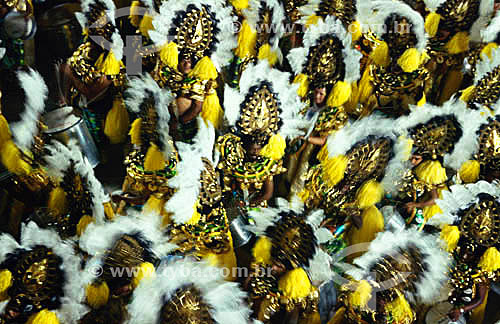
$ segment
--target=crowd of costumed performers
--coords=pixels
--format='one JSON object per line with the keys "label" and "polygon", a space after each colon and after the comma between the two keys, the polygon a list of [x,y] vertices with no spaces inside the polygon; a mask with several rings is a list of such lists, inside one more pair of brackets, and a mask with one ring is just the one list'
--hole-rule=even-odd
{"label": "crowd of costumed performers", "polygon": [[0,324],[468,324],[493,324],[500,319],[498,307],[500,287],[500,10],[495,0],[80,0],[68,17],[77,27],[64,30],[79,40],[65,57],[29,65],[24,58],[30,41],[47,29],[47,19],[36,23],[51,6],[67,5],[62,1],[0,0]]}

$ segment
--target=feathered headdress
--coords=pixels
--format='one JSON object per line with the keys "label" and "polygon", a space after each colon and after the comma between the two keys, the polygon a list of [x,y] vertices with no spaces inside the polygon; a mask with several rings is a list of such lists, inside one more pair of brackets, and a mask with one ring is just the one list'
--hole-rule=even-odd
{"label": "feathered headdress", "polygon": [[[21,317],[30,316],[29,322],[34,324],[57,323],[76,323],[87,310],[83,304],[84,298],[84,286],[81,277],[80,265],[82,260],[76,255],[72,244],[62,240],[57,233],[51,230],[39,229],[33,221],[22,227],[21,234],[21,244],[17,243],[10,235],[4,234],[0,236],[0,282],[2,282],[0,296],[9,299],[4,311],[6,315],[9,310],[20,313]],[[29,279],[35,274],[36,278]]]}
{"label": "feathered headdress", "polygon": [[[213,155],[213,151],[215,140],[215,130],[211,124],[205,124],[199,117],[198,121],[199,129],[193,144],[189,144],[178,142],[177,147],[181,161],[177,164],[177,175],[168,181],[168,185],[177,191],[173,195],[167,202],[165,206],[166,211],[172,213],[172,218],[176,223],[181,224],[188,222],[197,211],[198,200],[200,199],[200,194],[204,186],[215,186],[219,188],[220,196],[220,185],[216,185],[218,181],[217,177],[206,184],[205,173],[212,171],[217,164],[218,158],[214,159]],[[219,196],[219,200],[223,197]]]}
{"label": "feathered headdress", "polygon": [[370,56],[376,64],[384,67],[390,64],[391,61],[398,64],[404,72],[410,73],[418,69],[424,62],[426,57],[425,52],[428,40],[428,36],[425,30],[424,21],[421,15],[409,6],[401,2],[395,1],[378,0],[366,3],[358,15],[358,19],[363,27],[363,31],[370,33],[375,37],[374,42],[376,46],[373,50]]}
{"label": "feathered headdress", "polygon": [[112,0],[84,0],[81,4],[82,12],[74,13],[83,30],[87,38],[95,39],[102,52],[95,62],[95,67],[102,73],[106,75],[115,75],[119,74],[122,67],[123,49],[124,45],[115,21],[116,6]]}
{"label": "feathered headdress", "polygon": [[130,324],[137,324],[142,323],[146,324],[167,323],[177,324],[193,322],[221,324],[248,323],[250,312],[245,302],[246,294],[238,288],[238,284],[224,281],[221,270],[209,266],[202,262],[195,262],[188,259],[183,259],[170,264],[164,264],[160,266],[154,279],[140,284],[134,292],[132,301],[129,306]]}
{"label": "feathered headdress", "polygon": [[295,76],[294,83],[299,84],[298,95],[303,98],[307,96],[315,87],[326,86],[331,86],[333,87],[327,99],[327,105],[334,107],[340,106],[347,102],[351,95],[352,91],[352,83],[356,82],[360,77],[360,72],[359,67],[362,54],[352,48],[352,43],[351,36],[343,26],[341,21],[332,16],[328,16],[324,21],[322,20],[316,24],[309,27],[304,34],[303,47],[292,49],[287,57],[291,64]]}
{"label": "feathered headdress", "polygon": [[4,116],[0,115],[0,155],[2,164],[11,172],[20,175],[24,175],[29,173],[31,169],[30,162],[26,153],[33,150],[33,145],[36,137],[41,130],[40,118],[45,108],[45,101],[48,95],[48,89],[41,75],[30,68],[28,71],[21,71],[17,72],[19,83],[25,94],[25,108],[20,116],[20,120],[9,125]]}
{"label": "feathered headdress", "polygon": [[219,0],[184,0],[171,3],[163,2],[159,14],[154,17],[152,23],[155,29],[148,33],[155,45],[161,48],[160,57],[163,63],[176,70],[179,53],[185,53],[191,56],[197,63],[193,70],[195,76],[203,80],[211,79],[215,80],[219,71],[229,63],[232,57],[232,51],[237,45],[236,37],[233,28],[233,23],[237,18],[233,16],[231,8]]}
{"label": "feathered headdress", "polygon": [[490,0],[424,0],[425,5],[430,13],[426,16],[425,23],[425,28],[430,37],[434,37],[439,29],[446,29],[451,33],[452,37],[446,45],[447,49],[450,54],[457,54],[467,50],[469,39],[478,40],[482,31],[488,24],[494,12],[494,1]]}
{"label": "feathered headdress", "polygon": [[125,94],[125,103],[128,109],[139,117],[132,124],[130,132],[131,140],[132,144],[139,146],[144,153],[146,154],[144,164],[145,171],[156,171],[164,169],[166,162],[173,158],[175,153],[175,149],[169,131],[169,125],[170,119],[169,106],[174,99],[172,93],[166,89],[161,89],[149,74],[140,77],[131,79]]}
{"label": "feathered headdress", "polygon": [[358,1],[354,0],[349,0],[340,2],[320,0],[311,0],[304,5],[298,8],[301,17],[300,21],[303,25],[308,26],[316,24],[320,20],[324,20],[329,16],[333,16],[340,20],[345,28],[350,31],[353,41],[357,41],[361,35],[361,27],[356,20],[356,17],[358,13]]}
{"label": "feathered headdress", "polygon": [[282,54],[278,44],[285,31],[284,26],[286,18],[282,4],[276,0],[267,1],[255,0],[250,0],[247,8],[243,9],[242,13],[245,18],[238,33],[238,46],[235,50],[236,55],[241,59],[248,57],[256,57],[260,60],[267,59],[270,65],[274,65],[277,61],[281,63],[282,59]]}
{"label": "feathered headdress", "polygon": [[266,145],[261,149],[261,155],[274,160],[278,160],[282,158],[286,146],[285,139],[300,135],[297,127],[300,123],[298,114],[302,107],[296,92],[296,86],[289,84],[289,74],[270,68],[266,62],[261,62],[256,65],[249,65],[241,75],[239,91],[226,85],[224,96],[225,104],[225,115],[230,125],[238,136],[259,134],[262,138],[261,142]]}
{"label": "feathered headdress", "polygon": [[[91,221],[100,224],[105,223],[105,209],[103,204],[109,201],[102,185],[95,176],[94,171],[87,159],[83,157],[82,153],[76,141],[69,141],[68,146],[56,141],[52,141],[46,148],[48,153],[44,158],[47,168],[48,175],[51,176],[58,185],[50,194],[48,204],[49,210],[58,216],[69,213],[74,224],[61,224],[71,233],[76,233],[80,236]],[[72,227],[76,224],[76,228]]]}
{"label": "feathered headdress", "polygon": [[[122,285],[131,284],[133,288],[138,285],[141,279],[153,275],[161,257],[173,250],[175,246],[168,243],[168,238],[161,231],[161,216],[154,214],[137,215],[130,214],[126,216],[117,217],[111,222],[99,225],[93,223],[89,224],[79,241],[80,248],[93,257],[88,262],[84,270],[83,280],[86,287],[87,302],[92,308],[97,309],[106,304],[111,293]],[[113,271],[121,268],[132,272],[127,272],[122,276],[116,276]],[[96,273],[95,268],[103,269],[101,273]]]}
{"label": "feathered headdress", "polygon": [[258,241],[255,246],[253,253],[256,262],[271,265],[273,261],[279,261],[290,270],[300,267],[308,268],[312,259],[315,257],[322,232],[318,230],[324,216],[321,210],[312,211],[308,215],[304,215],[303,207],[294,203],[294,205],[283,199],[277,199],[278,208],[263,208],[258,211],[254,210],[250,211],[249,215],[254,221],[254,225],[248,225],[246,228],[258,236]]}
{"label": "feathered headdress", "polygon": [[470,86],[462,91],[460,99],[466,102],[469,108],[476,109],[479,107],[485,107],[493,111],[499,109],[500,103],[499,101],[500,95],[495,89],[499,86],[500,82],[498,79],[500,72],[500,48],[492,49],[490,56],[484,55],[476,65],[476,72],[474,76],[474,83]]}
{"label": "feathered headdress", "polygon": [[[347,274],[352,276],[356,280],[366,280],[381,291],[382,296],[387,296],[390,302],[396,295],[391,293],[395,289],[404,292],[406,296],[410,297],[410,301],[429,304],[434,303],[439,296],[441,289],[447,280],[448,265],[450,261],[446,252],[439,247],[438,237],[420,232],[414,229],[407,229],[402,231],[394,232],[387,231],[378,234],[376,239],[372,241],[363,256],[356,258],[353,263],[358,269],[347,270]],[[372,291],[368,288],[367,292]]]}
{"label": "feathered headdress", "polygon": [[396,122],[398,135],[399,134],[413,140],[413,148],[416,153],[421,155],[430,160],[444,160],[445,165],[448,166],[449,155],[453,152],[457,143],[463,136],[463,130],[469,121],[470,114],[463,102],[452,98],[446,102],[440,107],[428,104],[418,107],[414,107],[410,115],[401,117]]}
{"label": "feathered headdress", "polygon": [[476,256],[476,261],[479,268],[484,271],[489,272],[494,272],[500,269],[500,234],[500,190],[496,184],[479,181],[478,183],[465,185],[455,185],[451,187],[449,192],[443,192],[443,199],[438,200],[437,203],[442,211],[442,215],[436,215],[436,219],[442,227],[441,236],[445,243],[446,250],[450,252],[458,250],[459,255],[462,253],[471,253]]}

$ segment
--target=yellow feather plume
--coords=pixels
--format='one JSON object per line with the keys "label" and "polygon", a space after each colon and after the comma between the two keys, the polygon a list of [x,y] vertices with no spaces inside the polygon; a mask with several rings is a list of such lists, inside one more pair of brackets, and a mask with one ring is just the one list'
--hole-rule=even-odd
{"label": "yellow feather plume", "polygon": [[441,17],[442,16],[435,12],[430,12],[432,13],[428,14],[425,20],[425,29],[428,34],[430,37],[434,37],[436,35],[440,21]]}
{"label": "yellow feather plume", "polygon": [[33,315],[28,319],[27,324],[58,324],[60,323],[55,313],[50,311],[46,309],[44,309],[39,312]]}
{"label": "yellow feather plume", "polygon": [[488,43],[481,51],[480,56],[483,60],[486,57],[490,59],[492,58],[492,51],[497,48],[498,48],[498,45],[496,43],[492,42],[490,43]]}
{"label": "yellow feather plume", "polygon": [[370,66],[367,66],[364,71],[361,79],[359,83],[358,91],[359,101],[361,103],[365,103],[371,95],[373,92],[373,88],[372,77],[370,74]]}
{"label": "yellow feather plume", "polygon": [[157,197],[156,195],[152,194],[148,199],[143,208],[143,211],[147,213],[155,213],[161,215],[163,215],[165,201],[162,199]]}
{"label": "yellow feather plume", "polygon": [[351,85],[349,83],[342,81],[337,81],[335,85],[329,95],[327,99],[327,105],[331,107],[337,107],[341,106],[346,103],[349,99],[351,95],[352,91]]}
{"label": "yellow feather plume", "polygon": [[361,228],[352,227],[348,234],[349,238],[349,244],[353,245],[361,243],[366,243],[370,242],[374,240],[377,233],[384,231],[384,218],[380,211],[373,205],[365,209],[364,209],[361,216],[363,221]]}
{"label": "yellow feather plume", "polygon": [[370,56],[374,62],[378,65],[386,67],[389,63],[389,49],[387,44],[385,41],[381,41],[377,47],[373,50]]}
{"label": "yellow feather plume", "polygon": [[5,118],[1,113],[0,115],[0,148],[2,147],[3,143],[7,142],[10,138],[11,140],[11,134],[10,129],[8,123]]}
{"label": "yellow feather plume", "polygon": [[235,48],[235,53],[239,58],[243,59],[248,56],[255,56],[255,47],[257,38],[257,34],[249,25],[247,20],[244,20],[241,26],[241,28],[238,34],[238,45],[236,49]]}
{"label": "yellow feather plume", "polygon": [[17,175],[28,175],[31,171],[31,166],[26,162],[22,158],[21,152],[19,150],[12,140],[7,140],[3,145],[0,152],[2,164],[7,168],[7,170]]}
{"label": "yellow feather plume", "polygon": [[426,104],[427,100],[426,102],[426,97],[425,93],[422,93],[422,95],[421,99],[417,102],[417,106],[420,107],[421,107]]}
{"label": "yellow feather plume", "polygon": [[231,0],[231,3],[235,9],[240,10],[247,8],[248,8],[248,0]]}
{"label": "yellow feather plume", "polygon": [[328,148],[328,146],[324,144],[320,150],[317,155],[317,159],[322,162],[325,162],[329,155]]}
{"label": "yellow feather plume", "polygon": [[161,48],[160,53],[160,58],[162,62],[172,69],[177,69],[178,65],[178,60],[179,62],[178,55],[179,55],[178,50],[177,44],[174,42],[168,42]]}
{"label": "yellow feather plume", "polygon": [[355,291],[350,294],[348,298],[349,300],[349,304],[354,306],[355,307],[365,308],[367,305],[372,296],[372,286],[365,280],[360,280],[356,285],[356,287]]}
{"label": "yellow feather plume", "polygon": [[384,192],[383,186],[378,182],[372,179],[365,182],[359,189],[356,194],[356,203],[361,210],[374,205],[382,200]]}
{"label": "yellow feather plume", "polygon": [[475,88],[477,88],[473,85],[470,86],[466,88],[467,89],[462,90],[462,93],[460,99],[465,102],[469,102],[472,98],[475,92]]}
{"label": "yellow feather plume", "polygon": [[218,96],[216,92],[215,92],[207,96],[206,96],[202,107],[201,116],[205,121],[209,121],[216,129],[220,129],[223,121],[224,113],[220,104]]}
{"label": "yellow feather plume", "polygon": [[105,53],[102,53],[99,57],[95,64],[96,68],[103,73],[107,75],[115,75],[119,74],[122,67],[124,66],[122,61],[118,61],[112,51],[109,51],[109,52],[105,60],[104,57]]}
{"label": "yellow feather plume", "polygon": [[141,281],[149,278],[153,278],[155,274],[155,268],[153,264],[149,262],[144,262],[139,266],[137,274],[132,280],[132,285],[135,289],[138,286]]}
{"label": "yellow feather plume", "polygon": [[271,47],[270,44],[266,43],[259,48],[258,57],[259,60],[268,60],[270,66],[272,66],[277,62],[278,58],[277,53],[273,52]]}
{"label": "yellow feather plume", "polygon": [[154,27],[152,23],[153,19],[153,17],[149,15],[145,14],[147,15],[144,15],[140,23],[139,28],[140,33],[145,37],[149,37],[149,31],[154,30]]}
{"label": "yellow feather plume", "polygon": [[302,202],[306,203],[310,196],[310,191],[307,189],[302,189],[297,195],[297,196]]}
{"label": "yellow feather plume", "polygon": [[395,323],[400,323],[408,321],[413,322],[414,318],[414,314],[411,307],[406,299],[403,294],[396,290],[398,296],[391,302],[386,305],[386,309],[390,315],[391,314],[394,319]]}
{"label": "yellow feather plume", "polygon": [[213,63],[210,59],[209,57],[205,56],[196,64],[194,68],[190,73],[190,75],[192,75],[200,79],[205,80],[214,80],[217,78],[218,74],[216,69]]}
{"label": "yellow feather plume", "polygon": [[309,83],[309,81],[308,76],[302,73],[299,73],[294,79],[293,83],[295,83],[299,84],[299,89],[298,87],[297,93],[301,98],[305,97],[308,91]]}
{"label": "yellow feather plume", "polygon": [[77,225],[76,232],[77,230],[77,235],[80,237],[83,233],[89,224],[93,222],[93,218],[92,217],[88,215],[84,215],[79,221]]}
{"label": "yellow feather plume", "polygon": [[423,216],[426,221],[430,220],[433,216],[437,215],[442,213],[442,211],[438,204],[432,204],[434,205],[424,207],[423,212]]}
{"label": "yellow feather plume", "polygon": [[139,12],[140,12],[140,8],[141,4],[139,1],[132,1],[130,9],[130,13],[129,18],[131,24],[135,27],[139,27],[141,18],[142,17]]}
{"label": "yellow feather plume", "polygon": [[416,170],[416,176],[421,180],[427,183],[427,184],[436,185],[444,183],[447,179],[446,170],[441,165],[440,161],[433,161],[429,160],[424,162],[417,166]]}
{"label": "yellow feather plume", "polygon": [[342,180],[347,166],[347,157],[343,155],[339,155],[333,158],[329,158],[324,161],[322,166],[323,170],[324,179],[330,187],[334,186]]}
{"label": "yellow feather plume", "polygon": [[495,247],[491,247],[486,250],[486,251],[482,256],[478,265],[482,270],[489,272],[494,272],[500,269],[500,253]]}
{"label": "yellow feather plume", "polygon": [[462,53],[468,50],[469,48],[469,37],[467,32],[461,31],[463,32],[459,32],[453,36],[451,40],[445,46],[449,54],[457,54]]}
{"label": "yellow feather plume", "polygon": [[130,129],[129,134],[131,138],[131,143],[135,145],[140,145],[142,144],[141,135],[142,122],[142,118],[137,118],[132,124]]}
{"label": "yellow feather plume", "polygon": [[8,290],[12,285],[13,281],[12,278],[12,274],[9,270],[5,269],[0,271],[0,301],[5,301],[8,297],[8,293],[7,295]]}
{"label": "yellow feather plume", "polygon": [[461,180],[465,183],[474,183],[478,181],[480,173],[480,163],[476,160],[470,160],[465,162],[464,162],[459,171],[459,175]]}
{"label": "yellow feather plume", "polygon": [[129,126],[129,115],[122,98],[118,98],[114,100],[112,109],[108,113],[106,117],[104,130],[104,134],[110,139],[111,144],[116,144],[125,142]]}
{"label": "yellow feather plume", "polygon": [[305,270],[301,268],[296,268],[296,269],[289,271],[279,280],[278,284],[278,288],[283,292],[286,297],[294,299],[302,298],[306,297],[313,291],[313,287]]}
{"label": "yellow feather plume", "polygon": [[404,52],[399,58],[397,62],[404,72],[409,73],[413,72],[419,68],[421,60],[421,56],[417,49],[415,48],[410,48],[404,51]]}
{"label": "yellow feather plume", "polygon": [[162,152],[160,151],[159,150],[156,144],[151,144],[149,148],[148,149],[145,159],[144,166],[145,171],[159,171],[164,169],[166,165],[165,159]]}
{"label": "yellow feather plume", "polygon": [[442,240],[446,243],[446,250],[451,253],[453,251],[454,251],[457,245],[460,238],[460,231],[457,226],[447,225],[446,225],[442,228],[440,236]]}
{"label": "yellow feather plume", "polygon": [[256,263],[262,263],[268,265],[272,263],[271,252],[272,244],[270,240],[266,237],[265,236],[261,236],[257,241],[252,251],[254,259]]}
{"label": "yellow feather plume", "polygon": [[269,140],[269,141],[262,149],[260,153],[261,156],[271,159],[275,160],[279,160],[283,157],[285,153],[286,143],[285,139],[279,134],[274,134]]}
{"label": "yellow feather plume", "polygon": [[312,25],[316,25],[318,23],[321,18],[319,16],[312,14],[314,15],[309,16],[306,22],[306,27],[308,27]]}
{"label": "yellow feather plume", "polygon": [[103,280],[100,284],[96,283],[91,284],[86,287],[86,297],[87,303],[90,307],[94,309],[98,309],[103,306],[107,304],[109,297],[109,287]]}
{"label": "yellow feather plume", "polygon": [[67,197],[65,191],[60,187],[56,187],[50,192],[48,202],[48,208],[55,216],[59,216],[65,214],[67,211],[68,206]]}
{"label": "yellow feather plume", "polygon": [[348,30],[351,34],[352,41],[355,42],[360,39],[360,38],[362,35],[362,29],[361,25],[358,21],[354,21],[348,28]]}

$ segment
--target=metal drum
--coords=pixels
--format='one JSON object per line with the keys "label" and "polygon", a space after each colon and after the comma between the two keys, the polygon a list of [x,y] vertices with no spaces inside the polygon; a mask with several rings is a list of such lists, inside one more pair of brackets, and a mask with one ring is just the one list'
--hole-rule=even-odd
{"label": "metal drum", "polygon": [[451,320],[448,316],[448,314],[454,307],[448,302],[442,302],[431,308],[426,315],[426,324],[467,324],[465,319],[462,315],[456,322]]}
{"label": "metal drum", "polygon": [[82,117],[75,115],[73,108],[74,107],[66,106],[47,113],[42,118],[44,124],[48,126],[48,129],[44,131],[44,133],[57,140],[67,145],[70,140],[74,138],[78,142],[83,154],[88,160],[91,166],[94,168],[99,164],[99,153],[90,133]]}

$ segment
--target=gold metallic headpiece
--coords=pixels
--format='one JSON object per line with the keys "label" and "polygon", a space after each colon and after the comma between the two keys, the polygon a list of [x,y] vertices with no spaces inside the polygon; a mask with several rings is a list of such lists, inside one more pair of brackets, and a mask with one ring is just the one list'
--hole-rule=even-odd
{"label": "gold metallic headpiece", "polygon": [[491,72],[487,73],[484,77],[480,79],[478,83],[473,90],[471,98],[467,103],[469,108],[473,109],[477,109],[477,105],[486,107],[492,110],[494,106],[500,98],[500,66],[496,66]]}
{"label": "gold metallic headpiece", "polygon": [[354,22],[357,11],[356,6],[356,0],[323,0],[319,5],[316,14],[321,17],[325,18],[330,15],[336,17],[341,20],[344,26],[347,27],[351,25]]}
{"label": "gold metallic headpiece", "polygon": [[313,89],[322,86],[333,85],[336,81],[344,79],[344,76],[346,67],[344,63],[342,50],[344,48],[341,40],[332,35],[328,35],[319,39],[316,45],[311,48],[309,52],[307,62],[303,72],[311,77],[311,81],[312,85],[308,88]]}
{"label": "gold metallic headpiece", "polygon": [[442,16],[440,24],[440,28],[443,28],[453,34],[462,31],[468,31],[479,17],[480,15],[480,6],[481,0],[447,0],[435,11]]}
{"label": "gold metallic headpiece", "polygon": [[210,308],[203,299],[200,291],[191,285],[183,288],[178,289],[174,296],[167,301],[162,307],[160,321],[161,324],[216,324],[210,313]]}
{"label": "gold metallic headpiece", "polygon": [[410,132],[411,137],[414,141],[414,147],[416,147],[416,153],[430,158],[434,160],[441,158],[446,154],[451,152],[455,145],[462,135],[462,129],[455,116],[451,115],[439,116],[433,118],[424,124],[420,124],[411,129]]}
{"label": "gold metallic headpiece", "polygon": [[476,244],[487,248],[493,246],[500,244],[500,204],[491,196],[487,194],[481,194],[479,197],[479,201],[465,210],[459,227],[462,234],[467,238],[467,242]]}
{"label": "gold metallic headpiece", "polygon": [[488,170],[500,170],[500,116],[496,119],[492,119],[486,124],[481,127],[479,131],[479,144],[478,161]]}

